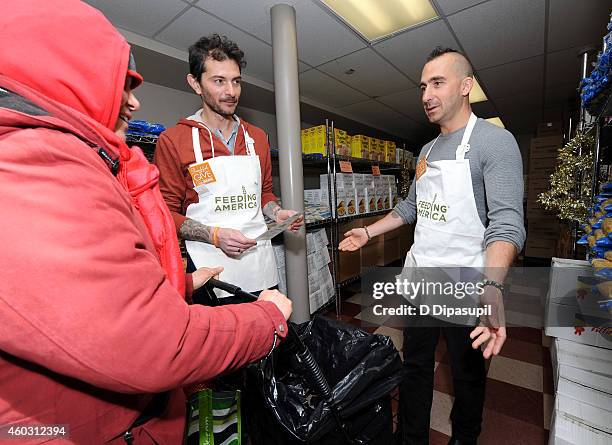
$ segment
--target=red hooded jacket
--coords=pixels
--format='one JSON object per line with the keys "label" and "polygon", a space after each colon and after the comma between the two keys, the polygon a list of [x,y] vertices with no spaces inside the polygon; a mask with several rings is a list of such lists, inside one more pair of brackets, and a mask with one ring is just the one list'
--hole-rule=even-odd
{"label": "red hooded jacket", "polygon": [[[171,390],[171,399],[163,415],[134,430],[135,444],[178,444],[183,434],[185,409],[182,386],[207,380],[259,358],[271,348],[275,329],[281,337],[287,330],[281,313],[270,301],[215,309],[185,304],[179,280],[172,284],[159,260],[173,263],[173,243],[168,237],[169,214],[160,206],[154,170],[142,170],[139,152],[131,152],[111,131],[118,115],[130,47],[101,14],[85,4],[72,0],[14,0],[5,5],[0,33],[0,153],[0,246],[0,425],[69,424],[70,436],[63,444],[123,443],[122,434],[133,422],[154,393]],[[119,159],[119,173],[115,177],[109,165]],[[40,443],[46,439],[33,437],[18,443]],[[104,150],[106,161],[98,152]]]}

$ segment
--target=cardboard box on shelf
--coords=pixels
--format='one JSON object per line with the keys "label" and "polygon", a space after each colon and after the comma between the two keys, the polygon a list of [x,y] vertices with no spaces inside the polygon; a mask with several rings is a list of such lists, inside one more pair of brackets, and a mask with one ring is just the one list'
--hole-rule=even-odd
{"label": "cardboard box on shelf", "polygon": [[382,261],[381,247],[378,247],[382,244],[379,239],[375,241],[367,244],[360,249],[361,268],[367,268],[380,265]]}
{"label": "cardboard box on shelf", "polygon": [[397,150],[395,142],[391,141],[385,141],[385,161],[391,163],[395,163],[396,161],[396,150]]}
{"label": "cardboard box on shelf", "polygon": [[306,189],[308,190],[304,190],[304,201],[306,201],[313,204],[320,204],[321,202],[321,189]]}
{"label": "cardboard box on shelf", "polygon": [[365,197],[368,204],[368,213],[376,212],[377,210],[378,198],[376,194],[376,189],[373,187],[366,187],[365,190]]}
{"label": "cardboard box on shelf", "polygon": [[362,188],[366,186],[365,183],[365,175],[360,173],[354,173],[353,176],[353,180],[355,188]]}
{"label": "cardboard box on shelf", "polygon": [[545,122],[538,124],[537,129],[537,136],[539,137],[552,136],[550,135],[562,137],[563,128],[562,127],[562,123],[559,121],[552,122]]}
{"label": "cardboard box on shelf", "polygon": [[353,216],[357,214],[356,191],[353,187],[352,189],[346,189],[344,190],[346,206],[347,210],[347,216]]}
{"label": "cardboard box on shelf", "polygon": [[[355,187],[352,173],[336,173],[336,185],[337,189],[350,189]],[[320,174],[320,190],[328,190],[328,181],[330,177],[333,185],[333,175],[324,174]]]}
{"label": "cardboard box on shelf", "polygon": [[356,189],[356,207],[357,213],[361,215],[369,213],[369,208],[368,204],[366,200],[366,190],[363,186]]}
{"label": "cardboard box on shelf", "polygon": [[369,159],[370,141],[368,137],[364,135],[353,135],[351,138],[351,156],[358,158]]}
{"label": "cardboard box on shelf", "polygon": [[528,236],[525,245],[525,256],[529,257],[542,258],[552,258],[555,253],[556,243],[555,239],[542,238],[538,238],[534,236]]}
{"label": "cardboard box on shelf", "polygon": [[348,135],[346,131],[336,128],[334,129],[335,137],[336,155],[347,156],[351,156],[351,148],[348,141]]}
{"label": "cardboard box on shelf", "polygon": [[360,250],[351,252],[341,251],[338,254],[338,260],[339,264],[338,271],[338,277],[339,283],[359,275],[361,269],[360,254]]}
{"label": "cardboard box on shelf", "polygon": [[390,231],[382,235],[382,242],[378,244],[380,252],[379,253],[379,266],[384,266],[389,264],[392,262],[402,258],[400,246],[400,237],[403,228],[400,228]]}

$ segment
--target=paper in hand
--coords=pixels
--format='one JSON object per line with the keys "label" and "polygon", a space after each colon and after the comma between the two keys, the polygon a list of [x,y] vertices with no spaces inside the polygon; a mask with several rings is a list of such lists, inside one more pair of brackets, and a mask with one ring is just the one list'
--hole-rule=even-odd
{"label": "paper in hand", "polygon": [[257,241],[264,240],[269,240],[273,238],[277,235],[289,228],[291,224],[300,218],[304,214],[298,213],[288,218],[284,222],[280,223],[275,223],[269,226],[268,230],[256,238]]}

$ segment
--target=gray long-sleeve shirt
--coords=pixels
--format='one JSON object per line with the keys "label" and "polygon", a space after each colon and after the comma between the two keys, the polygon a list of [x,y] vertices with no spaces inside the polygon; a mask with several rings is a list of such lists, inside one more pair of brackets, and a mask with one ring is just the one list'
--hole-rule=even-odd
{"label": "gray long-sleeve shirt", "polygon": [[[523,216],[523,195],[524,191],[521,154],[512,133],[478,118],[469,142],[470,150],[464,157],[469,159],[473,191],[479,216],[485,228],[485,247],[495,241],[505,241],[513,243],[520,252],[526,237]],[[447,135],[440,135],[428,158],[430,162],[455,159],[455,153],[463,135],[464,127]],[[394,210],[407,225],[416,220],[416,196],[415,181],[413,181],[407,198],[397,204]],[[422,148],[419,159],[426,155],[433,142],[431,141]]]}

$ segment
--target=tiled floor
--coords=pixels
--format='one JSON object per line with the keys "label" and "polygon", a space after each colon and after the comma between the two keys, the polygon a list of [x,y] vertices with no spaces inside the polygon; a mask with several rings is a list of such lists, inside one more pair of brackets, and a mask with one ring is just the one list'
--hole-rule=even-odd
{"label": "tiled floor", "polygon": [[[492,358],[488,365],[487,384],[483,428],[479,441],[480,445],[543,445],[548,443],[548,432],[553,404],[553,395],[552,373],[548,340],[542,333],[541,329],[509,327],[507,340],[499,356]],[[451,431],[449,416],[453,401],[452,381],[449,358],[442,335],[436,351],[436,361],[433,402],[431,416],[430,445],[447,445]],[[343,300],[341,319],[369,331],[389,336],[401,352],[403,337],[401,329],[384,326],[376,327],[367,322],[370,318],[361,306],[359,293]],[[394,393],[394,414],[397,407],[397,393]],[[325,315],[335,317],[334,308]]]}

